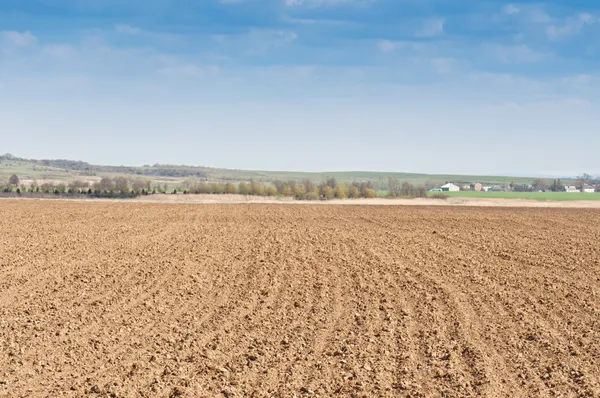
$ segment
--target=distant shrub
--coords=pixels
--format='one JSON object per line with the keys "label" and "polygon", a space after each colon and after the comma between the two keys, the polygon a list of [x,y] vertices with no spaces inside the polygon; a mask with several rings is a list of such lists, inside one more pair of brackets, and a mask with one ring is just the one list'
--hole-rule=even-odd
{"label": "distant shrub", "polygon": [[264,185],[258,182],[254,181],[253,180],[250,184],[250,191],[252,195],[259,196],[264,196],[265,192]]}
{"label": "distant shrub", "polygon": [[338,184],[335,189],[334,192],[334,194],[335,198],[340,199],[344,199],[348,197],[348,190],[346,186],[342,184]]}
{"label": "distant shrub", "polygon": [[325,199],[329,200],[333,199],[334,195],[334,191],[333,188],[328,185],[322,186],[321,193],[324,198]]}
{"label": "distant shrub", "polygon": [[427,197],[427,189],[424,187],[418,187],[416,191],[416,197],[423,198]]}
{"label": "distant shrub", "polygon": [[225,186],[225,193],[230,194],[236,194],[238,191],[237,187],[233,184],[231,183],[227,183]]}
{"label": "distant shrub", "polygon": [[212,183],[211,185],[211,189],[212,193],[216,194],[220,194],[224,193],[224,188],[222,184],[218,183]]}
{"label": "distant shrub", "polygon": [[360,197],[360,191],[356,186],[352,186],[349,191],[349,197],[355,199]]}
{"label": "distant shrub", "polygon": [[450,196],[446,194],[437,192],[439,193],[435,193],[430,196],[432,199],[445,200],[449,198]]}
{"label": "distant shrub", "polygon": [[273,185],[271,185],[265,188],[265,195],[268,196],[276,196],[278,193],[277,188]]}
{"label": "distant shrub", "polygon": [[304,185],[296,185],[294,191],[294,195],[296,198],[297,199],[304,199],[306,195],[306,193]]}
{"label": "distant shrub", "polygon": [[306,201],[307,200],[314,201],[321,199],[320,198],[318,193],[314,191],[310,191],[312,192],[308,192],[305,196]]}
{"label": "distant shrub", "polygon": [[244,182],[243,182],[238,185],[238,190],[239,194],[244,195],[248,195],[251,193],[251,189],[250,185]]}
{"label": "distant shrub", "polygon": [[204,182],[200,182],[202,183],[198,183],[194,188],[194,192],[196,193],[203,194],[209,194],[213,192],[213,188],[212,185]]}
{"label": "distant shrub", "polygon": [[367,198],[375,198],[377,197],[377,193],[374,189],[370,188],[366,188],[364,193],[364,197]]}

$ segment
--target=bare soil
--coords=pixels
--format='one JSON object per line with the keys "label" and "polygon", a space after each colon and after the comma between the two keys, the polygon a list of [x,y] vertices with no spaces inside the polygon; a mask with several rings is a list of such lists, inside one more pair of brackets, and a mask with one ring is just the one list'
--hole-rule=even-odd
{"label": "bare soil", "polygon": [[386,397],[531,397],[536,396],[600,397],[600,211],[585,209],[483,208],[378,206],[190,205],[57,201],[4,200],[0,202],[0,396],[5,397],[193,397],[238,396],[273,397],[311,396]]}

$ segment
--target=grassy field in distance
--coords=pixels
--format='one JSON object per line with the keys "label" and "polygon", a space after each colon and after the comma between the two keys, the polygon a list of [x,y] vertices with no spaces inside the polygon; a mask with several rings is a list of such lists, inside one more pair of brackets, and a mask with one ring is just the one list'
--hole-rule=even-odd
{"label": "grassy field in distance", "polygon": [[[573,193],[567,192],[493,192],[462,191],[458,192],[441,192],[453,198],[473,198],[508,199],[525,199],[541,201],[561,201],[596,200],[600,200],[600,193],[587,193],[577,192]],[[429,192],[430,195],[436,192]]]}
{"label": "grassy field in distance", "polygon": [[[427,174],[415,173],[354,171],[318,172],[276,171],[244,170],[183,166],[169,166],[175,169],[197,171],[205,173],[209,180],[224,181],[245,181],[256,180],[266,182],[277,180],[292,180],[299,181],[306,179],[319,183],[331,176],[341,182],[365,181],[369,180],[375,183],[387,183],[387,177],[393,177],[401,181],[407,181],[414,185],[423,185],[427,182],[439,185],[449,181],[460,183],[480,182],[491,185],[499,185],[511,182],[525,184],[531,184],[535,178],[525,177],[490,176],[466,175]],[[31,162],[16,160],[0,162],[0,178],[4,180],[16,173],[22,179],[43,179],[70,180],[84,176],[79,171],[42,166]],[[113,178],[121,175],[131,178],[140,177],[139,175],[110,172],[95,172],[95,176],[102,177],[106,176]],[[161,180],[160,176],[149,177],[154,180]],[[134,167],[134,169],[142,171],[145,167]],[[166,178],[171,182],[178,179]]]}

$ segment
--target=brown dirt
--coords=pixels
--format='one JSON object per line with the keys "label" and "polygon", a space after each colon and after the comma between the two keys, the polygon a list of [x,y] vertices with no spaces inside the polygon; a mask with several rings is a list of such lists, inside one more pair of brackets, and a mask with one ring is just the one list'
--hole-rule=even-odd
{"label": "brown dirt", "polygon": [[0,397],[106,396],[210,397],[219,396],[291,397],[295,396],[467,397],[600,396],[600,211],[572,209],[235,205],[179,205],[127,203],[4,200],[0,208]]}
{"label": "brown dirt", "polygon": [[139,197],[133,200],[138,202],[151,203],[179,203],[190,204],[194,203],[209,204],[224,203],[222,204],[239,203],[251,204],[259,203],[315,205],[365,205],[388,206],[392,205],[413,206],[490,207],[527,207],[576,208],[593,208],[600,209],[600,200],[574,201],[542,201],[522,199],[476,198],[450,198],[446,200],[439,200],[428,198],[422,198],[408,199],[404,198],[396,199],[379,198],[365,199],[349,199],[322,201],[299,201],[289,197],[277,198],[237,195],[229,195],[191,194],[187,195],[158,194]]}

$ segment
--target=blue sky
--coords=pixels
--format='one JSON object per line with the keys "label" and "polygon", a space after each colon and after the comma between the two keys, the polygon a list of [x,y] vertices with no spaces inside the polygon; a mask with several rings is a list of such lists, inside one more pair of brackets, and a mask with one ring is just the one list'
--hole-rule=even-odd
{"label": "blue sky", "polygon": [[537,174],[574,175],[583,172],[600,173],[600,2],[593,0],[530,2],[442,0],[119,0],[1,0],[0,5],[0,152],[39,158],[68,158],[108,164],[178,163],[249,169],[414,171],[436,173]]}

